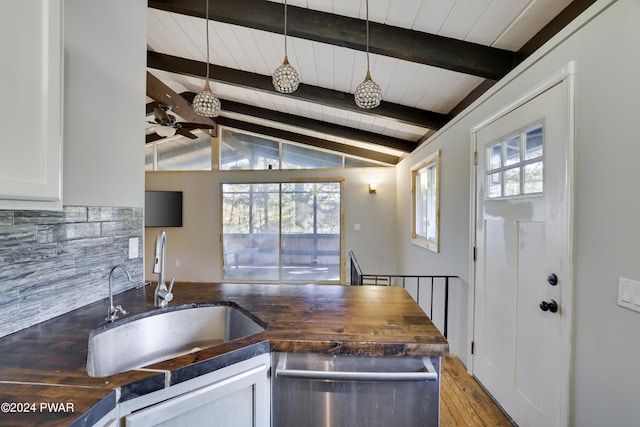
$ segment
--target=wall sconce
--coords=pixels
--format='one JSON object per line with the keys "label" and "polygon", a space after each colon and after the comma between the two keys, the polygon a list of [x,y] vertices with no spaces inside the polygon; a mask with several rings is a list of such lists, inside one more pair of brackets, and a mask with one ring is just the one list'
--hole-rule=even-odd
{"label": "wall sconce", "polygon": [[370,183],[369,186],[369,193],[375,195],[377,195],[377,183]]}

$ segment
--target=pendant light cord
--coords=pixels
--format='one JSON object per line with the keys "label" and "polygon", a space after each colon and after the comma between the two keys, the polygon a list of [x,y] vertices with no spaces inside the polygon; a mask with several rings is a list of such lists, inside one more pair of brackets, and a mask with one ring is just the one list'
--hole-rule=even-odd
{"label": "pendant light cord", "polygon": [[208,84],[209,78],[209,62],[210,64],[209,55],[209,0],[205,0],[206,2],[206,34],[206,38],[207,40],[206,45],[207,49],[206,56],[207,60],[206,73],[206,80]]}
{"label": "pendant light cord", "polygon": [[369,15],[368,0],[366,0],[366,46],[367,66],[367,73],[369,74],[370,67],[369,60]]}
{"label": "pendant light cord", "polygon": [[284,0],[284,35],[285,59],[287,56],[287,0]]}

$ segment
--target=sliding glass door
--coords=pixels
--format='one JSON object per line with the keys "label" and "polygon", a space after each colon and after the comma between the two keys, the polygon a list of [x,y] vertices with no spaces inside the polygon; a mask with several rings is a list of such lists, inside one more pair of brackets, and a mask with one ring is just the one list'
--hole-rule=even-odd
{"label": "sliding glass door", "polygon": [[341,267],[342,263],[341,182],[302,182],[247,184],[222,184],[222,260],[224,280],[261,282],[266,281],[314,283],[319,282],[339,282],[342,276]]}

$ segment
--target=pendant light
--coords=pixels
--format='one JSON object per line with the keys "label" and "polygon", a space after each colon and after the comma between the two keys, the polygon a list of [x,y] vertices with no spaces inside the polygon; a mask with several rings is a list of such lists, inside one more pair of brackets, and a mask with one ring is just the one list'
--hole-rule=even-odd
{"label": "pendant light", "polygon": [[275,71],[272,78],[273,85],[276,90],[281,93],[291,93],[297,90],[300,82],[297,70],[289,64],[287,53],[287,1],[284,0],[284,28],[285,54],[283,63]]}
{"label": "pendant light", "polygon": [[380,86],[372,80],[370,72],[369,49],[369,15],[368,0],[366,0],[366,47],[367,69],[366,77],[363,82],[359,84],[354,93],[354,99],[357,106],[364,109],[371,109],[379,106],[382,99],[382,95]]}
{"label": "pendant light", "polygon": [[211,91],[209,83],[209,68],[210,64],[209,55],[209,0],[205,0],[206,4],[206,43],[207,51],[206,56],[207,60],[206,69],[206,82],[203,90],[194,97],[193,102],[193,110],[199,115],[206,117],[217,117],[220,111],[221,105],[220,101]]}

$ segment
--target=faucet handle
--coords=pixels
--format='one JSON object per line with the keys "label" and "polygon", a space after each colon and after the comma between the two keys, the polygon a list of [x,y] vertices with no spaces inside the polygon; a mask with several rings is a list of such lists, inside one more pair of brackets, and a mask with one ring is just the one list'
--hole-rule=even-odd
{"label": "faucet handle", "polygon": [[175,278],[172,278],[170,282],[170,285],[166,293],[163,297],[164,301],[168,302],[167,303],[172,301],[173,299],[173,295],[172,291],[174,284]]}
{"label": "faucet handle", "polygon": [[118,313],[118,311],[121,315],[125,315],[129,313],[120,305],[115,305],[117,306],[111,306],[105,319],[107,321],[112,322],[118,319],[119,318]]}

